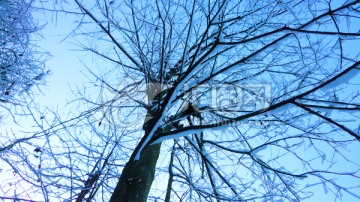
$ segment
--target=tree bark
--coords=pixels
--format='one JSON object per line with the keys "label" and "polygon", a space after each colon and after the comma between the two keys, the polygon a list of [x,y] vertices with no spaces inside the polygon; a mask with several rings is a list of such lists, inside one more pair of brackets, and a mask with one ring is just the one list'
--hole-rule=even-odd
{"label": "tree bark", "polygon": [[[129,160],[126,164],[123,170],[118,183],[111,197],[110,202],[146,202],[155,174],[156,164],[160,153],[161,143],[153,145],[146,145],[141,152],[139,160],[135,160],[135,157],[141,146],[152,129],[155,125],[156,120],[159,118],[157,112],[156,107],[149,107],[154,110],[148,110],[144,122],[143,128],[145,132],[143,137],[137,146],[134,150]],[[163,96],[162,92],[167,93],[158,85],[150,85],[147,89],[148,100],[149,104],[155,99],[159,104]],[[172,128],[168,128],[169,132]],[[158,131],[155,131],[156,134]]]}
{"label": "tree bark", "polygon": [[111,197],[110,202],[146,202],[152,183],[154,179],[156,164],[159,156],[161,144],[158,144],[150,146],[146,146],[141,153],[140,159],[136,160],[132,157],[126,164],[122,172],[121,176],[117,185]]}

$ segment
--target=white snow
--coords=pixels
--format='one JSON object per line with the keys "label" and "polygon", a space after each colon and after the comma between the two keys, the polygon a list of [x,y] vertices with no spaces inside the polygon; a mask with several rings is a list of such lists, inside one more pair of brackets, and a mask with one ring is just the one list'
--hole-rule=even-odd
{"label": "white snow", "polygon": [[360,71],[359,69],[352,69],[344,75],[341,76],[332,82],[331,82],[323,87],[321,88],[324,90],[332,89],[340,85],[348,82],[354,78],[359,75]]}
{"label": "white snow", "polygon": [[251,152],[251,154],[253,154],[258,155],[256,154],[262,151],[267,149],[268,145],[263,145],[256,148],[256,149]]}
{"label": "white snow", "polygon": [[286,104],[285,105],[278,107],[272,110],[271,109],[271,113],[276,113],[277,114],[282,113],[289,109],[291,107],[289,106],[294,104]]}
{"label": "white snow", "polygon": [[154,142],[151,145],[160,143],[166,140],[179,138],[181,137],[188,136],[186,135],[197,133],[201,131],[198,129],[192,129],[194,130],[189,130],[177,133],[170,135],[164,136],[158,139]]}

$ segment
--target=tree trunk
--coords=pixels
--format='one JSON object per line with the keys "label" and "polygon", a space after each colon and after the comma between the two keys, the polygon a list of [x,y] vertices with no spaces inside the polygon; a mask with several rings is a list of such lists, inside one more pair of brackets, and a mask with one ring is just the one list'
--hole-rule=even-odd
{"label": "tree trunk", "polygon": [[127,163],[124,168],[118,183],[111,197],[110,202],[146,202],[152,183],[154,179],[156,164],[159,156],[161,144],[158,144],[150,146],[146,146],[141,153],[140,160],[134,160],[133,155]]}
{"label": "tree trunk", "polygon": [[[156,166],[157,161],[160,153],[161,143],[150,146],[148,145],[144,147],[140,155],[139,160],[135,160],[135,156],[146,138],[149,134],[152,128],[154,127],[155,121],[157,114],[157,108],[151,107],[154,110],[148,110],[147,115],[145,118],[143,128],[146,131],[142,139],[134,150],[129,160],[126,164],[123,170],[118,183],[116,187],[111,196],[110,202],[146,202],[154,178]],[[158,104],[164,95],[160,94],[167,91],[162,91],[162,87],[158,85],[149,85],[147,89],[148,100],[149,104],[152,103],[152,100],[156,100]],[[155,119],[152,118],[156,117]]]}

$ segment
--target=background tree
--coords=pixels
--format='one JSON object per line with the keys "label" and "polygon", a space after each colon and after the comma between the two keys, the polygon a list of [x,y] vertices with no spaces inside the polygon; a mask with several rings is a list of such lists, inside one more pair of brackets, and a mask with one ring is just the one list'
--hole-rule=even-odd
{"label": "background tree", "polygon": [[19,98],[18,94],[29,93],[32,86],[43,84],[45,75],[47,74],[43,61],[46,59],[47,55],[39,51],[34,43],[35,34],[38,32],[41,27],[34,21],[31,15],[33,1],[27,1],[23,0],[19,1],[7,0],[1,0],[0,3],[0,82],[0,100],[2,108],[4,109],[5,102],[15,104],[22,101]]}
{"label": "background tree", "polygon": [[[34,191],[46,190],[47,197],[56,197],[64,200],[131,201],[297,201],[316,198],[320,188],[331,198],[348,200],[359,199],[359,158],[353,154],[359,151],[359,82],[356,76],[359,72],[359,30],[359,1],[224,1],[99,1],[93,2],[74,0],[81,14],[78,28],[72,33],[82,50],[91,52],[100,68],[87,68],[96,80],[80,91],[80,104],[77,109],[81,114],[63,124],[63,129],[46,131],[39,162],[33,174],[26,173],[34,178],[40,173],[42,177],[32,186],[45,187]],[[57,121],[62,124],[62,118],[58,117]]]}
{"label": "background tree", "polygon": [[[37,47],[35,42],[40,36],[38,31],[42,28],[32,17],[34,0],[0,0],[0,127],[1,129],[0,134],[0,199],[5,199],[14,200],[19,199],[16,191],[9,193],[9,191],[18,188],[13,182],[17,182],[15,179],[7,183],[6,179],[19,172],[15,169],[20,163],[24,165],[27,162],[21,162],[19,157],[23,155],[23,147],[18,145],[35,137],[17,133],[17,129],[6,131],[4,128],[10,123],[22,128],[21,117],[29,115],[27,112],[34,107],[33,98],[34,91],[39,92],[37,88],[45,83],[44,77],[49,74],[45,67],[44,61],[48,58],[49,54]],[[13,165],[14,167],[9,166],[7,165]]]}

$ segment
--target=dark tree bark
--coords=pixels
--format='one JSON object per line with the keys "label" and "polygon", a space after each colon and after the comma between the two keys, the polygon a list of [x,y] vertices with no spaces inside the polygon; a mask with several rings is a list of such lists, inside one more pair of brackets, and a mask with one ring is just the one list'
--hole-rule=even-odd
{"label": "dark tree bark", "polygon": [[[156,104],[161,100],[161,96],[157,96],[156,89],[151,84],[148,88],[148,103],[156,103],[152,111],[149,109],[145,118],[143,126],[144,133],[143,137],[134,150],[129,160],[126,164],[123,170],[119,180],[110,200],[112,202],[146,202],[155,174],[156,164],[160,153],[161,143],[153,145],[147,145],[140,151],[141,146],[143,145],[146,139],[150,134],[154,126],[154,119],[158,118],[156,116],[159,105]],[[135,157],[138,152],[140,152],[140,158],[135,160]],[[157,94],[161,95],[161,93]]]}
{"label": "dark tree bark", "polygon": [[133,156],[129,161],[128,161],[123,170],[122,174],[116,187],[110,200],[112,202],[146,202],[152,183],[154,179],[156,164],[159,156],[161,144],[157,144],[155,145],[145,147],[142,152],[139,160],[134,160]]}

